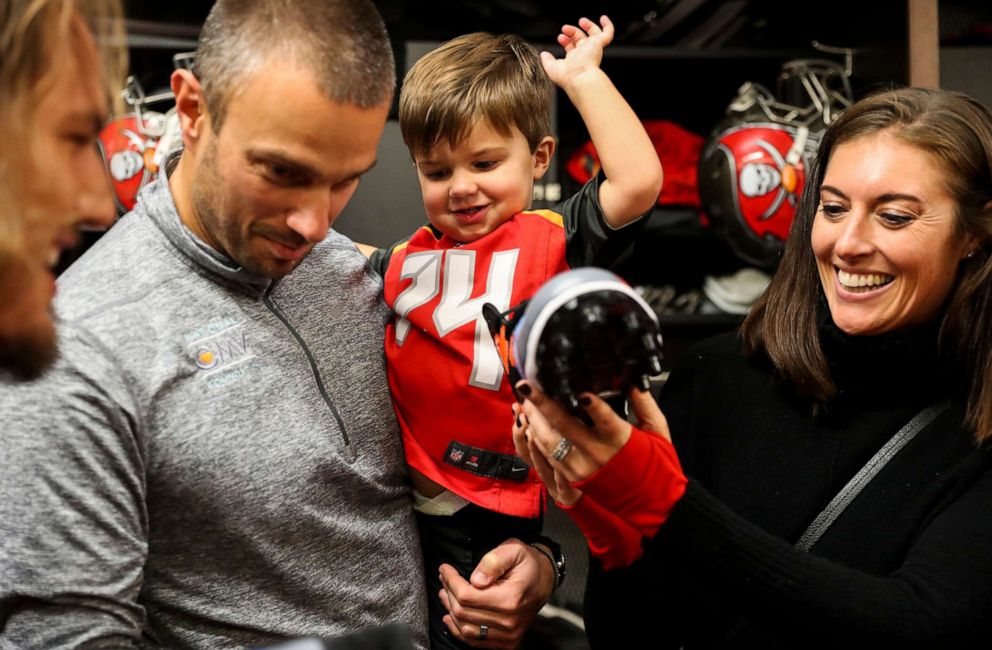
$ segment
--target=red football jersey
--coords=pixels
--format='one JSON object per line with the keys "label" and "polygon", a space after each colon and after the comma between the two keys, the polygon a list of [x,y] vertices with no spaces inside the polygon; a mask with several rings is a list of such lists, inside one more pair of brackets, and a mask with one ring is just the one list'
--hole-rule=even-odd
{"label": "red football jersey", "polygon": [[458,466],[444,460],[451,442],[506,455],[515,454],[511,437],[513,396],[495,346],[480,310],[485,301],[493,303],[501,312],[531,296],[548,278],[568,268],[565,258],[566,239],[562,216],[549,210],[522,212],[479,240],[462,245],[445,236],[437,237],[430,228],[423,228],[393,250],[384,279],[386,301],[397,315],[386,331],[386,354],[389,380],[409,464],[445,488],[485,508],[514,516],[537,517],[541,510],[544,489],[534,472],[521,468],[528,476],[521,482],[488,477],[471,472],[471,450],[452,450]]}
{"label": "red football jersey", "polygon": [[640,230],[632,224],[616,230],[606,224],[598,200],[601,172],[577,193],[549,210],[526,211],[518,214],[481,239],[464,245],[425,227],[389,251],[382,250],[372,256],[370,265],[384,277],[384,297],[396,315],[386,332],[386,355],[390,386],[409,464],[437,483],[481,507],[512,516],[538,517],[542,510],[544,489],[537,476],[516,456],[511,437],[513,395],[480,308],[488,301],[503,311],[530,298],[548,278],[571,267],[586,265],[613,267],[629,253]]}

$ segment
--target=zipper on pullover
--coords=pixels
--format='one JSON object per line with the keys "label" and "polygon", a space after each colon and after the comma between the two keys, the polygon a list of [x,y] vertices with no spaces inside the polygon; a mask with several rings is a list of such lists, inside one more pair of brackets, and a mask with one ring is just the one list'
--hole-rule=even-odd
{"label": "zipper on pullover", "polygon": [[285,316],[275,304],[270,296],[279,281],[273,281],[263,295],[263,302],[266,306],[284,325],[296,340],[304,353],[309,364],[318,390],[338,425],[343,444],[343,457],[349,464],[354,463],[357,458],[357,454],[351,443],[343,421],[327,392],[315,360],[305,341]]}

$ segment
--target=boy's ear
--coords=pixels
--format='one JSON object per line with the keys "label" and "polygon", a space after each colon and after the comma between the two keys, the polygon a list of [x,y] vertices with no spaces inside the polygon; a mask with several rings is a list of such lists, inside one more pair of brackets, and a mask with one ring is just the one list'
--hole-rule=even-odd
{"label": "boy's ear", "polygon": [[202,139],[204,129],[209,119],[201,84],[190,70],[181,69],[173,72],[169,82],[175,97],[177,114],[178,114],[185,148],[195,152],[197,143]]}
{"label": "boy's ear", "polygon": [[545,136],[538,144],[533,154],[534,168],[534,180],[538,180],[542,178],[547,171],[556,147],[556,140],[551,136]]}

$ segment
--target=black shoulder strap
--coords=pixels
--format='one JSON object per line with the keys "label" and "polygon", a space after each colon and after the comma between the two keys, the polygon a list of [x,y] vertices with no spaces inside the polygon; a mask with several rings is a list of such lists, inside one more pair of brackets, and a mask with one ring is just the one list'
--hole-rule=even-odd
{"label": "black shoulder strap", "polygon": [[813,521],[796,542],[795,548],[806,551],[810,550],[836,519],[892,458],[923,429],[932,422],[950,406],[947,401],[923,409],[894,435],[840,491]]}

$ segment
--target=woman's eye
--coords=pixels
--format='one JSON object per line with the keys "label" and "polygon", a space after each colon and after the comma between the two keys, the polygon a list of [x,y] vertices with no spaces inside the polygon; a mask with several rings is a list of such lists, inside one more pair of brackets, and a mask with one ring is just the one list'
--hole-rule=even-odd
{"label": "woman's eye", "polygon": [[845,209],[843,206],[837,204],[827,203],[822,203],[820,209],[827,217],[835,217],[839,216],[844,213]]}
{"label": "woman's eye", "polygon": [[912,221],[912,217],[907,216],[895,213],[881,213],[880,218],[887,226],[894,227],[902,227],[908,224]]}

